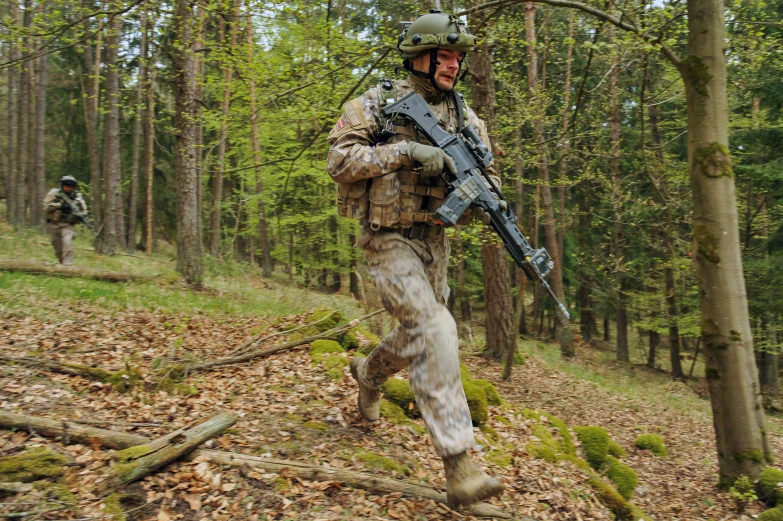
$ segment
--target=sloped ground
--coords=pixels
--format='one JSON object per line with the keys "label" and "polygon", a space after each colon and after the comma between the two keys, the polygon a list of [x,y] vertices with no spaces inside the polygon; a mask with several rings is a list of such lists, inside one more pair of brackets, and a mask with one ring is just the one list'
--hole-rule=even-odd
{"label": "sloped ground", "polygon": [[[218,411],[235,411],[241,418],[232,430],[207,445],[217,449],[296,460],[382,475],[444,488],[443,468],[425,433],[384,420],[375,425],[361,421],[355,406],[356,386],[346,371],[341,379],[331,380],[321,366],[313,366],[305,347],[254,362],[191,375],[171,393],[156,389],[150,377],[126,393],[118,393],[109,385],[29,367],[3,366],[0,375],[0,409],[89,423],[94,426],[158,436]],[[762,507],[753,503],[745,514],[737,514],[731,495],[715,491],[717,466],[710,418],[627,398],[553,369],[533,357],[515,369],[511,381],[501,382],[499,365],[468,353],[463,358],[475,376],[494,381],[507,405],[490,409],[489,425],[499,433],[498,442],[476,429],[480,449],[474,455],[490,472],[499,475],[509,490],[495,505],[542,520],[612,520],[612,515],[597,501],[582,472],[569,463],[550,464],[528,455],[525,448],[531,437],[530,425],[515,406],[548,411],[571,425],[602,425],[629,454],[623,460],[639,473],[639,487],[632,501],[657,520],[741,520]],[[196,461],[176,463],[130,487],[121,505],[130,520],[261,519],[472,519],[433,502],[391,494],[381,496],[335,483],[299,480],[286,473],[266,473]],[[71,309],[72,320],[54,323],[31,317],[0,318],[0,352],[103,367],[113,371],[134,367],[148,376],[161,358],[200,361],[223,357],[253,336],[265,335],[308,322],[305,315],[286,321],[149,312],[106,312],[84,305]],[[29,433],[0,431],[0,457],[26,446],[45,445],[73,459],[62,479],[77,497],[77,508],[38,515],[45,519],[95,518],[111,513],[103,502],[112,453],[96,446],[58,444]],[[666,440],[670,456],[662,459],[632,447],[636,435],[658,431]],[[2,498],[1,512],[26,510],[38,491]],[[486,456],[499,447],[511,454],[514,462],[506,466]],[[775,457],[781,458],[780,437],[772,436]],[[578,357],[589,360],[591,353],[581,348]],[[673,386],[672,392],[690,393],[688,389]],[[278,336],[268,344],[282,343],[286,336]]]}

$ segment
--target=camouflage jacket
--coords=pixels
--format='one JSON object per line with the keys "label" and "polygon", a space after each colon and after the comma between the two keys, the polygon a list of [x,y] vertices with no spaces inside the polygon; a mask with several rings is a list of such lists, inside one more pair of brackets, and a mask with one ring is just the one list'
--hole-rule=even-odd
{"label": "camouflage jacket", "polygon": [[[61,189],[54,188],[47,193],[43,201],[44,209],[47,221],[52,224],[61,224],[59,225],[74,224],[80,221],[77,216],[81,215],[86,218],[88,213],[86,203],[83,198],[81,193],[75,190],[70,194]],[[62,211],[62,202],[67,202],[72,206],[72,210],[69,214]]]}

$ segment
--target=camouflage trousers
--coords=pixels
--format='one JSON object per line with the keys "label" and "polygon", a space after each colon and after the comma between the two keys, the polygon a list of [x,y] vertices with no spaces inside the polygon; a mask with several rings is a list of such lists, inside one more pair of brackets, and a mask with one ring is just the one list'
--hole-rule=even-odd
{"label": "camouflage trousers", "polygon": [[450,248],[448,239],[443,232],[423,240],[409,240],[396,233],[383,231],[375,232],[367,230],[359,237],[358,245],[363,248],[376,289],[386,310],[399,321],[399,325],[383,339],[359,367],[358,376],[363,384],[376,390],[391,376],[409,366],[409,382],[436,451],[442,457],[456,455],[472,448],[475,443],[469,409],[460,377],[457,330],[455,322],[445,305],[448,299],[447,270]]}
{"label": "camouflage trousers", "polygon": [[58,260],[62,265],[69,266],[73,264],[74,250],[75,229],[73,225],[69,224],[53,223],[48,223],[48,232]]}

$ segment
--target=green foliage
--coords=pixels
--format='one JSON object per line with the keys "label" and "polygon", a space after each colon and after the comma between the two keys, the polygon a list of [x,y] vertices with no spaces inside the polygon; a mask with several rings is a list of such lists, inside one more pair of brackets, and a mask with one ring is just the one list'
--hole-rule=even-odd
{"label": "green foliage", "polygon": [[783,521],[783,508],[779,507],[773,508],[760,513],[756,519],[759,521]]}
{"label": "green foliage", "polygon": [[730,494],[734,498],[738,511],[742,512],[748,504],[756,501],[759,499],[754,488],[754,483],[748,476],[740,475],[729,489]]}
{"label": "green foliage", "polygon": [[657,456],[664,457],[668,457],[668,451],[661,436],[654,434],[645,434],[637,437],[634,443],[637,448],[650,451]]}
{"label": "green foliage", "polygon": [[596,426],[584,426],[574,428],[578,438],[581,443],[586,459],[592,468],[597,470],[601,468],[605,462],[608,454],[609,438],[607,431],[604,428]]}
{"label": "green foliage", "polygon": [[507,452],[503,450],[493,450],[486,453],[484,459],[501,467],[505,467],[513,465],[514,459],[512,455]]}

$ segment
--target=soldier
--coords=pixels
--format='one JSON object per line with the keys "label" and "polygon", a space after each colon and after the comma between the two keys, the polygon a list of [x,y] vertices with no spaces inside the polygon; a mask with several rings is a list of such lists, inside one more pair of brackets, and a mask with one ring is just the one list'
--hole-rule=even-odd
{"label": "soldier", "polygon": [[60,189],[53,188],[46,195],[43,202],[50,238],[59,262],[63,265],[68,266],[72,265],[74,253],[75,224],[84,221],[87,217],[87,206],[81,194],[78,190],[78,183],[74,177],[67,175],[60,178]]}
{"label": "soldier", "polygon": [[[404,68],[411,73],[406,81],[385,81],[345,105],[343,114],[329,135],[328,171],[337,185],[338,214],[363,221],[363,230],[356,244],[364,250],[372,278],[384,306],[400,323],[367,357],[353,358],[350,369],[359,386],[358,405],[362,417],[371,422],[379,418],[380,386],[391,376],[408,366],[410,385],[433,443],[445,466],[448,504],[466,506],[503,492],[501,481],[484,473],[467,453],[475,444],[470,414],[460,377],[456,323],[444,304],[448,301],[447,269],[450,247],[442,226],[437,226],[430,216],[445,198],[445,182],[439,176],[445,167],[454,173],[453,161],[440,149],[424,143],[414,127],[384,120],[382,108],[414,90],[428,101],[442,128],[454,134],[466,122],[481,130],[482,138],[489,147],[485,125],[454,90],[466,52],[473,50],[476,43],[463,21],[434,9],[418,18],[400,35],[398,45]],[[461,222],[470,221],[469,214]]]}

